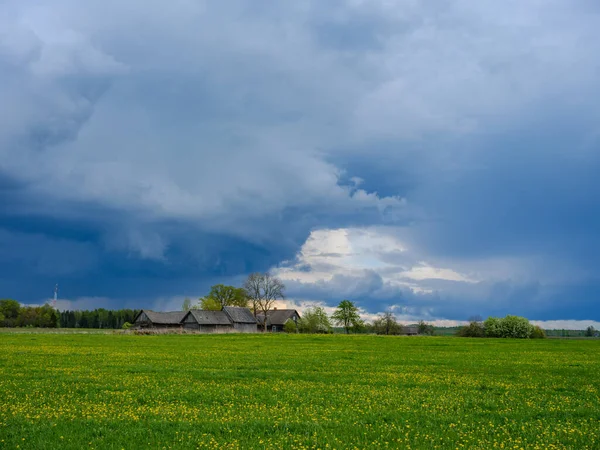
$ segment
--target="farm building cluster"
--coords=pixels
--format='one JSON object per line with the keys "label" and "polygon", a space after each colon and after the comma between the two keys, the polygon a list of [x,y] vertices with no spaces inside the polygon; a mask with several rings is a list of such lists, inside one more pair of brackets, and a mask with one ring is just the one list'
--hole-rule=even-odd
{"label": "farm building cluster", "polygon": [[[249,308],[226,306],[220,311],[197,310],[166,312],[157,312],[149,310],[141,310],[136,317],[133,324],[133,329],[181,329],[206,333],[229,333],[233,332],[250,333],[255,333],[263,329],[265,322],[265,314],[259,314],[255,317]],[[296,310],[283,310],[275,309],[268,312],[266,316],[266,325],[267,331],[280,332],[284,330],[285,323],[290,320],[297,324],[301,317]]]}

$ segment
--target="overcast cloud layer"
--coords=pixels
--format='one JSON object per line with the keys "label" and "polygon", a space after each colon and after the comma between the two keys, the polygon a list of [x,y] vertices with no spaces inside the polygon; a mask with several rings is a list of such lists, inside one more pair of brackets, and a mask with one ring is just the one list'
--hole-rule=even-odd
{"label": "overcast cloud layer", "polygon": [[600,5],[593,0],[398,2],[371,0],[274,2],[262,1],[95,1],[55,0],[51,5],[23,0],[0,3],[0,295],[33,304],[49,297],[58,282],[64,307],[172,307],[185,296],[197,297],[215,282],[239,283],[250,271],[274,270],[286,280],[291,301],[335,304],[344,297],[356,301],[370,315],[390,308],[416,319],[463,320],[472,315],[521,314],[536,320],[600,320],[600,102]]}

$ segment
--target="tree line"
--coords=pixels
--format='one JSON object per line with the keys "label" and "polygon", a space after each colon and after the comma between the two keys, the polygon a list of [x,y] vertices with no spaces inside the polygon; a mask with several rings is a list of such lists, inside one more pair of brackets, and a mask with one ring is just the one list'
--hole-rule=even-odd
{"label": "tree line", "polygon": [[109,310],[100,308],[93,310],[82,310],[64,311],[60,312],[59,324],[61,328],[85,328],[108,329],[115,329],[128,328],[128,325],[132,324],[139,311],[131,309]]}
{"label": "tree line", "polygon": [[139,310],[126,309],[116,310],[109,310],[101,308],[93,310],[59,311],[48,304],[41,306],[22,306],[17,300],[3,299],[0,303],[0,327],[27,327],[50,328],[87,328],[110,329],[120,329],[132,323]]}
{"label": "tree line", "polygon": [[49,305],[37,306],[22,306],[18,301],[9,299],[0,300],[0,327],[28,327],[55,328],[59,327],[59,315],[58,311]]}

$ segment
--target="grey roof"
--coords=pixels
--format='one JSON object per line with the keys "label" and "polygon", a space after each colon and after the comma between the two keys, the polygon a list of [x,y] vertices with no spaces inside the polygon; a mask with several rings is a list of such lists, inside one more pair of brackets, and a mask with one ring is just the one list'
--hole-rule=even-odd
{"label": "grey roof", "polygon": [[234,323],[248,323],[253,324],[257,323],[255,318],[250,309],[244,307],[224,306],[223,310],[229,317]]}
{"label": "grey roof", "polygon": [[[278,309],[269,311],[267,315],[267,326],[275,325],[279,326],[285,324],[287,320],[291,319],[295,314],[300,317],[299,313],[294,309]],[[259,324],[263,324],[264,320],[264,314],[260,313],[257,317]]]}
{"label": "grey roof", "polygon": [[187,313],[183,311],[163,312],[157,312],[149,310],[141,310],[138,316],[145,313],[152,323],[156,324],[171,325],[179,325],[185,314]]}
{"label": "grey roof", "polygon": [[193,310],[190,310],[188,314],[191,314],[195,319],[199,325],[231,325],[231,321],[227,315],[224,311]]}

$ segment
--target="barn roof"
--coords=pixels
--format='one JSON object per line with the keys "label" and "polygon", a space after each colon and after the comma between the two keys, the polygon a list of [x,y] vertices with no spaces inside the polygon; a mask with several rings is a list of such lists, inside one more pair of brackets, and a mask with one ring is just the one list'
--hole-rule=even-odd
{"label": "barn roof", "polygon": [[199,325],[231,325],[231,321],[227,315],[224,311],[193,310],[190,310],[186,315],[185,313],[184,319],[189,314],[191,314]]}
{"label": "barn roof", "polygon": [[[278,309],[269,311],[267,315],[267,326],[276,325],[283,325],[296,314],[300,317],[299,313],[294,309]],[[260,324],[263,324],[264,320],[264,314],[258,314],[257,318]]]}
{"label": "barn roof", "polygon": [[253,324],[257,323],[255,318],[251,311],[248,308],[242,307],[226,306],[222,308],[224,313],[225,312],[234,323],[248,323]]}
{"label": "barn roof", "polygon": [[179,325],[186,313],[182,311],[164,312],[157,312],[149,310],[143,310],[138,313],[135,320],[143,313],[145,313],[152,323],[156,324],[169,325]]}

